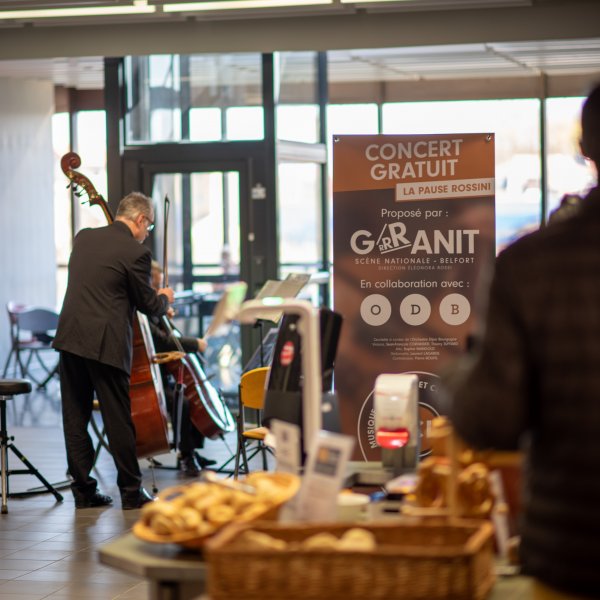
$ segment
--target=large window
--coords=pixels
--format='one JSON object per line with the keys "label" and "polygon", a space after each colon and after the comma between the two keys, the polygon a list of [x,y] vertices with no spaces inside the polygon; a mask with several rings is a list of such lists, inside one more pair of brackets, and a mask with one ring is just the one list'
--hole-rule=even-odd
{"label": "large window", "polygon": [[[107,201],[106,122],[105,111],[81,111],[76,114],[76,128],[77,134],[74,141],[75,148],[82,160],[81,170],[91,181],[100,195]],[[86,227],[97,227],[107,225],[107,220],[100,206],[90,206],[84,195],[81,202],[77,202],[75,206],[75,232]]]}
{"label": "large window", "polygon": [[278,217],[279,221],[280,249],[280,260],[283,271],[289,270],[293,271],[308,270],[310,266],[322,261],[321,242],[321,186],[320,165],[312,163],[281,163],[278,170],[279,202]]}
{"label": "large window", "polygon": [[56,304],[59,308],[62,304],[67,280],[67,265],[71,249],[72,239],[72,223],[71,194],[67,186],[67,181],[61,170],[60,161],[62,156],[70,150],[69,135],[69,113],[56,113],[52,120],[52,130],[54,162],[54,230],[57,271],[56,278],[56,287],[57,293]]}
{"label": "large window", "polygon": [[[71,127],[68,113],[57,113],[53,116],[52,128],[54,159],[54,209],[56,261],[58,266],[56,278],[57,306],[62,305],[67,282],[67,266],[72,246],[73,234],[85,227],[98,227],[106,224],[106,217],[99,206],[90,206],[85,195],[73,196],[71,189],[67,187],[68,181],[61,169],[60,162],[62,156],[70,150]],[[106,167],[106,128],[104,111],[82,111],[75,114],[75,123],[74,148],[82,159],[81,171],[92,183],[100,194],[106,199],[107,180]]]}
{"label": "large window", "polygon": [[328,161],[329,173],[331,178],[333,165],[332,156],[333,149],[332,142],[333,136],[338,135],[344,135],[375,134],[379,133],[379,117],[377,104],[371,103],[366,103],[364,104],[330,104],[327,108],[327,139]]}
{"label": "large window", "polygon": [[[262,77],[263,57],[258,53],[162,55],[125,58],[125,143],[136,146],[166,142],[211,142],[265,139]],[[327,106],[327,169],[331,176],[333,139],[334,135],[493,132],[495,136],[496,162],[496,229],[498,250],[542,222],[540,122],[540,99],[499,100],[331,104]],[[322,197],[329,197],[319,141],[318,52],[281,52],[273,55],[276,136],[281,150],[277,167],[277,197],[278,249],[282,276],[292,270],[320,271],[323,264],[323,220],[330,223],[332,218],[323,217]],[[174,266],[173,275],[185,286],[203,274],[210,278],[224,275],[230,262],[239,269],[239,201],[239,175],[230,172],[182,175],[187,185],[194,187],[194,202],[185,208],[188,221],[195,227],[193,239],[209,240],[220,231],[218,239],[201,250],[197,242],[186,244],[186,260],[181,259],[183,250],[174,248],[171,257],[179,262],[181,273]],[[582,98],[553,98],[546,101],[547,211],[555,209],[564,193],[584,193],[593,181],[593,172],[578,152],[578,124]],[[106,223],[101,209],[70,202],[70,194],[64,190],[65,177],[58,171],[55,208],[59,292],[61,300],[72,234],[84,227],[95,227]],[[82,156],[82,171],[91,179],[101,194],[106,195],[106,128],[104,111],[83,111],[76,114],[72,147]],[[54,139],[56,162],[69,148],[69,115],[61,114],[54,119]],[[393,98],[394,87],[383,90],[357,85],[336,97],[354,101],[380,94],[382,98]],[[219,206],[231,207],[221,212],[206,203],[219,197]],[[184,269],[189,279],[184,282]]]}
{"label": "large window", "polygon": [[328,142],[332,135],[368,134],[377,134],[379,131],[379,123],[378,108],[376,104],[372,103],[366,103],[364,104],[332,104],[328,105],[327,117],[328,131]]}

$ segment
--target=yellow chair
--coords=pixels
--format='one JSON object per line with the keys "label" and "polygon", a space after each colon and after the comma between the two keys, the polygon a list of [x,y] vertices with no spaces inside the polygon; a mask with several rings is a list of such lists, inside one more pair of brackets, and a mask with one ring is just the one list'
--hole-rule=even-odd
{"label": "yellow chair", "polygon": [[[266,383],[269,367],[260,367],[242,374],[239,386],[239,407],[237,419],[237,447],[234,474],[234,478],[238,478],[242,466],[245,473],[249,473],[249,461],[260,452],[262,456],[264,470],[268,470],[267,457],[267,452],[272,452],[264,443],[268,428],[260,426],[261,413],[264,405],[266,388]],[[246,420],[246,415],[251,412],[254,417],[250,427]],[[252,452],[248,455],[248,446],[254,442],[257,442]]]}

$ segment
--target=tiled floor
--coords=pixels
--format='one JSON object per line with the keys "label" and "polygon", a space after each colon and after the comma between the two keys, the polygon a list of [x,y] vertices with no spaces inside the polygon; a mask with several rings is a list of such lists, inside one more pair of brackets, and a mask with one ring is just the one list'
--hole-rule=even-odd
{"label": "tiled floor", "polygon": [[[115,505],[109,508],[76,510],[69,489],[61,489],[65,501],[57,503],[53,495],[48,493],[22,498],[9,498],[7,515],[0,515],[0,600],[81,599],[99,600],[120,599],[138,600],[149,597],[146,582],[98,563],[97,550],[104,543],[121,535],[129,529],[138,517],[139,511],[121,511],[115,469],[109,453],[102,449],[95,473],[100,489],[115,498]],[[10,435],[14,436],[14,443],[51,483],[65,481],[66,461],[62,435],[58,383],[53,380],[46,391],[16,397],[8,402],[7,410]],[[207,441],[202,455],[216,459],[220,465],[230,457],[235,445],[234,434],[229,434],[225,442],[219,439]],[[161,489],[183,481],[177,471],[170,469],[153,469],[156,486]],[[39,481],[30,475],[13,475],[9,477],[10,492],[22,491],[39,485]],[[153,475],[147,460],[141,460],[145,488],[153,488]],[[20,460],[9,450],[9,469],[22,469]],[[175,465],[175,454],[158,457],[164,466]]]}

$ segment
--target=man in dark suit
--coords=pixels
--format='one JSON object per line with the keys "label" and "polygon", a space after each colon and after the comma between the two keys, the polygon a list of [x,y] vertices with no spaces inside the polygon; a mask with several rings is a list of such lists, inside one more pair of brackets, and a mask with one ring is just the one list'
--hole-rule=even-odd
{"label": "man in dark suit", "polygon": [[[533,598],[600,598],[600,511],[600,437],[600,187],[593,188],[582,202],[577,213],[518,240],[497,257],[483,336],[468,364],[458,373],[449,374],[447,384],[453,394],[452,422],[460,435],[475,446],[510,450],[518,448],[525,437],[528,463],[524,476],[524,513],[522,521],[520,556],[524,571],[535,578]],[[582,111],[582,152],[598,167],[600,163],[600,85],[588,97]]]}
{"label": "man in dark suit", "polygon": [[150,284],[151,251],[142,244],[153,226],[154,212],[151,199],[136,191],[123,198],[118,208],[115,222],[105,227],[81,230],[75,237],[69,264],[68,285],[53,346],[60,351],[60,369],[63,423],[69,473],[73,478],[72,489],[77,509],[112,504],[112,499],[98,491],[97,482],[90,474],[93,465],[94,449],[88,430],[95,391],[99,401],[106,433],[118,474],[117,479],[123,509],[138,508],[153,498],[142,488],[142,478],[136,455],[135,427],[132,421],[129,393],[133,330],[132,325],[135,309],[150,315],[164,315],[174,295],[171,289],[154,290]]}
{"label": "man in dark suit", "polygon": [[[202,456],[195,451],[196,448],[202,448],[204,444],[204,436],[196,429],[191,420],[189,402],[184,396],[181,408],[181,421],[178,433],[179,445],[179,457],[178,464],[182,474],[188,477],[197,477],[202,469],[217,464],[214,460]],[[156,352],[167,352],[180,350],[178,346],[173,339],[170,331],[164,323],[163,319],[156,317],[150,317],[149,323]],[[167,370],[165,365],[161,364],[160,368],[172,423],[174,430],[177,425],[177,418],[173,413],[174,383]],[[208,345],[206,339],[187,336],[178,336],[178,341],[184,352],[191,353],[204,352]],[[163,271],[161,265],[153,259],[151,269],[151,283],[155,290],[159,290],[163,284]],[[167,317],[174,317],[173,308],[169,307]]]}

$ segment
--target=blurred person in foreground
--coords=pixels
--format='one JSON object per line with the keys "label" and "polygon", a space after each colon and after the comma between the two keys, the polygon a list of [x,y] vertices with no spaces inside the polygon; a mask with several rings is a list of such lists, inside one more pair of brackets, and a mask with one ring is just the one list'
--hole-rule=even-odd
{"label": "blurred person in foreground", "polygon": [[[526,449],[520,555],[524,573],[534,577],[534,598],[600,598],[600,415],[600,187],[590,191],[575,214],[516,241],[498,256],[490,290],[484,329],[473,351],[444,382],[453,399],[451,417],[457,433],[475,447],[505,450]],[[600,160],[600,85],[593,90],[583,106],[581,150],[599,169]]]}
{"label": "blurred person in foreground", "polygon": [[[180,429],[178,433],[178,465],[182,475],[189,477],[195,477],[199,475],[202,469],[215,465],[217,461],[204,457],[195,450],[204,446],[204,437],[191,422],[189,401],[184,395],[181,407],[181,416]],[[153,316],[148,320],[156,352],[167,352],[180,350],[178,346],[174,340],[170,330],[162,318]],[[167,398],[167,404],[173,428],[177,427],[177,418],[173,410],[175,391],[175,383],[165,364],[161,364],[160,369]],[[185,353],[203,353],[209,345],[205,339],[178,335],[178,341]],[[162,267],[157,261],[153,260],[151,267],[151,277],[152,285],[157,292],[162,288],[164,275]],[[167,318],[175,317],[175,311],[170,306],[167,312]]]}
{"label": "blurred person in foreground", "polygon": [[129,392],[133,345],[133,322],[135,311],[158,316],[165,314],[174,297],[171,288],[154,290],[150,284],[151,251],[143,243],[154,224],[154,211],[151,199],[138,192],[132,192],[120,201],[114,223],[104,227],[83,229],[75,237],[68,267],[68,285],[53,345],[60,353],[60,373],[63,425],[69,473],[73,479],[71,487],[77,509],[110,505],[113,499],[97,490],[97,480],[91,476],[95,453],[88,430],[95,394],[97,396],[110,449],[117,471],[117,480],[123,509],[137,509],[154,498],[142,487],[142,477],[136,454],[136,433],[132,418]]}

